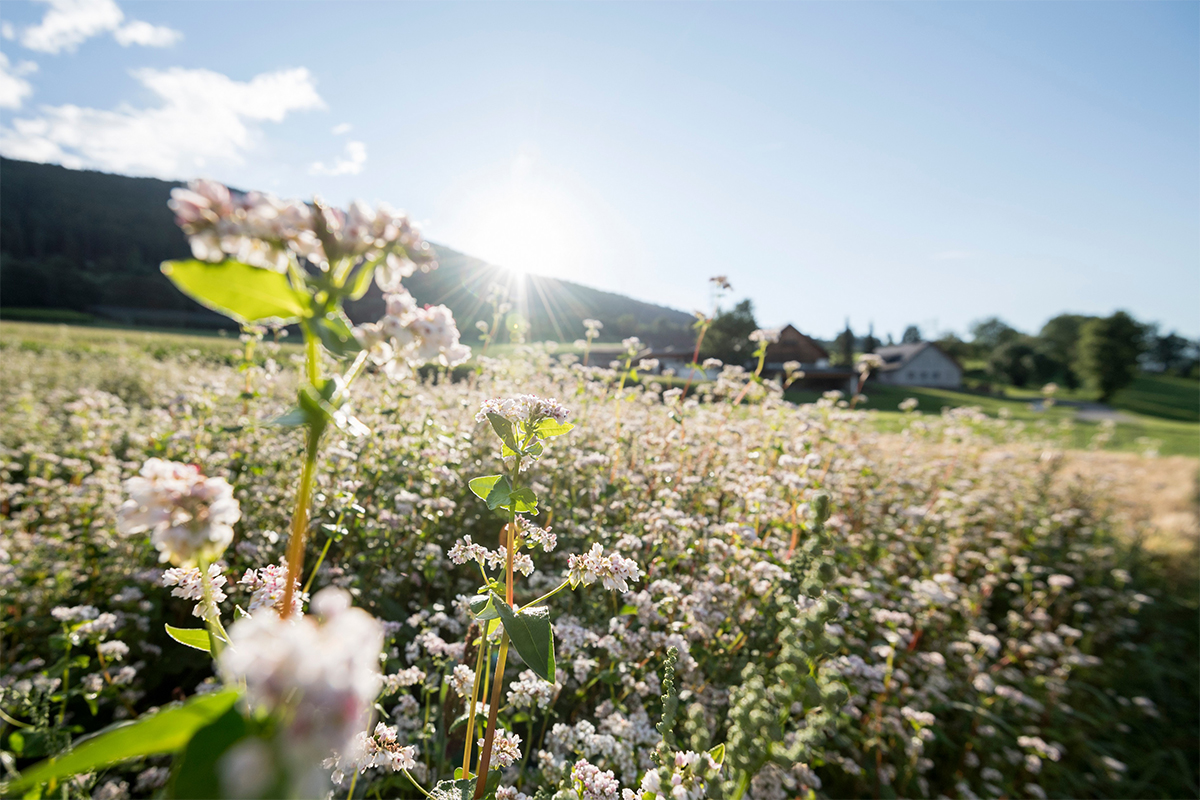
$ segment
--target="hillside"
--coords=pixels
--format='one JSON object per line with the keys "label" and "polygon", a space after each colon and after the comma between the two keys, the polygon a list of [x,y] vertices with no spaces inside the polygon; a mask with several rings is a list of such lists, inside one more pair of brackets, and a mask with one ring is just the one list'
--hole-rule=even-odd
{"label": "hillside", "polygon": [[[0,158],[0,307],[11,309],[52,309],[86,312],[118,321],[186,327],[219,327],[229,321],[203,309],[177,291],[158,269],[162,260],[190,257],[189,247],[166,205],[171,188],[180,184]],[[449,305],[470,342],[475,321],[492,317],[485,298],[495,281],[509,286],[514,305],[531,325],[529,338],[570,341],[583,335],[582,319],[591,317],[604,322],[604,340],[636,335],[659,346],[690,343],[691,314],[561,280],[534,276],[516,277],[503,269],[444,246],[435,245],[441,267],[432,273],[414,276],[406,284],[420,303]],[[348,310],[356,322],[376,318],[382,313],[382,297],[374,290]]]}

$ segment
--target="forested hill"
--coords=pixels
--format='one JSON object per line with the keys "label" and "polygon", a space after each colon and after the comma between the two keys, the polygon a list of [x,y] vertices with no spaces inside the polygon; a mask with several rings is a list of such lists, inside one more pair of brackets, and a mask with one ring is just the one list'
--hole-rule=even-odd
{"label": "forested hill", "polygon": [[[158,269],[163,260],[190,257],[189,247],[167,206],[170,190],[180,184],[147,178],[136,178],[0,158],[0,306],[10,309],[41,308],[89,312],[99,316],[157,324],[215,326],[225,319],[204,310],[177,291]],[[635,335],[659,345],[686,345],[690,340],[690,314],[561,280],[532,276],[514,281],[508,271],[437,244],[440,268],[430,273],[414,275],[407,284],[419,303],[444,303],[452,309],[467,342],[474,342],[474,321],[492,317],[485,300],[493,281],[511,286],[514,304],[531,325],[529,338],[570,341],[583,335],[582,318],[602,320],[605,340]],[[349,309],[356,322],[376,318],[382,313],[382,299],[376,289]]]}

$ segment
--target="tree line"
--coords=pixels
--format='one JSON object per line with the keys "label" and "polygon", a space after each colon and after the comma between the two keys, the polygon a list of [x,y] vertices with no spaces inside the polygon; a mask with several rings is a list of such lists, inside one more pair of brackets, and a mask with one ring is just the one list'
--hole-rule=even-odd
{"label": "tree line", "polygon": [[[942,334],[934,343],[965,366],[982,363],[982,372],[994,381],[1020,388],[1054,383],[1072,390],[1084,387],[1097,392],[1104,401],[1131,382],[1139,369],[1195,378],[1200,372],[1200,344],[1173,331],[1163,331],[1157,324],[1141,322],[1123,310],[1103,317],[1063,313],[1049,320],[1036,334],[1024,333],[995,316],[972,323],[966,340],[953,333]],[[717,313],[705,338],[702,356],[720,358],[727,363],[740,363],[748,359],[753,349],[748,337],[758,326],[751,301],[747,299]],[[872,353],[886,344],[870,330],[864,337],[856,335],[848,321],[844,330],[831,341],[825,342],[833,365],[852,365],[859,354]],[[901,336],[900,343],[917,343],[925,340],[918,325],[909,325]],[[887,345],[896,343],[889,334]]]}

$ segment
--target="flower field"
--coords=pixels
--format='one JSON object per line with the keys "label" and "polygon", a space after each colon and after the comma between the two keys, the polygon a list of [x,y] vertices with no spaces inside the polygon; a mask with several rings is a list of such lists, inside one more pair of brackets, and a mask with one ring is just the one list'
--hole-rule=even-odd
{"label": "flower field", "polygon": [[[1178,796],[1197,793],[1197,615],[1186,547],[1165,564],[1137,546],[1139,535],[1092,481],[1061,479],[1057,432],[960,408],[925,417],[907,400],[899,431],[885,432],[837,391],[803,406],[782,399],[800,365],[771,380],[762,374],[771,331],[753,331],[755,370],[705,360],[717,380],[660,385],[636,337],[608,367],[588,363],[603,324],[586,319],[581,358],[544,343],[488,358],[508,308],[498,293],[474,357],[446,306],[419,307],[402,280],[436,266],[431,249],[402,212],[355,203],[347,211],[199,182],[173,192],[171,204],[197,258],[161,266],[182,293],[242,323],[240,348],[58,346],[3,340],[0,584],[0,755],[4,796],[230,798],[419,797],[485,800],[696,800],[700,798]],[[374,282],[384,294],[384,317],[354,326],[342,309]],[[712,319],[698,314],[695,362]],[[299,348],[278,341],[287,324],[301,330]],[[863,383],[880,358],[867,354],[858,367]]]}
{"label": "flower field", "polygon": [[[960,411],[940,417],[912,415],[901,435],[877,433],[866,414],[827,402],[797,407],[767,396],[741,406],[700,392],[681,403],[652,384],[621,387],[621,375],[535,346],[511,360],[483,360],[467,380],[398,384],[372,373],[360,380],[353,410],[368,432],[331,434],[317,476],[304,582],[346,589],[357,606],[382,621],[385,683],[374,705],[375,753],[412,745],[409,773],[425,787],[451,775],[465,748],[465,714],[479,651],[471,608],[479,571],[449,556],[464,537],[493,549],[504,521],[467,487],[469,478],[500,466],[494,435],[475,415],[484,399],[527,393],[559,398],[575,428],[552,441],[525,476],[541,500],[535,525],[556,535],[556,546],[513,583],[522,602],[558,586],[575,556],[595,546],[634,561],[640,574],[627,588],[559,595],[553,609],[557,669],[552,683],[510,657],[497,724],[512,750],[497,796],[560,792],[601,798],[644,787],[655,771],[668,647],[677,649],[669,742],[680,757],[726,744],[720,771],[675,796],[828,797],[1182,796],[1195,793],[1195,621],[1153,559],[1133,548],[1086,486],[1059,489],[1052,479],[1060,458],[996,421]],[[192,464],[227,480],[242,511],[219,563],[218,605],[227,619],[255,603],[256,576],[284,558],[303,435],[267,423],[287,410],[296,389],[298,348],[262,344],[251,362],[197,350],[153,355],[131,348],[81,354],[68,348],[23,349],[6,340],[3,409],[2,691],[4,767],[10,777],[87,733],[220,688],[209,655],[170,639],[163,626],[195,627],[196,587],[164,586],[164,565],[148,537],[117,532],[125,482],[151,457]],[[172,778],[179,759],[167,752],[90,770],[52,790],[63,797],[186,796]],[[353,796],[416,797],[421,792],[385,758],[360,759],[354,766],[331,764],[334,796]],[[331,634],[304,657],[336,664],[353,645]]]}

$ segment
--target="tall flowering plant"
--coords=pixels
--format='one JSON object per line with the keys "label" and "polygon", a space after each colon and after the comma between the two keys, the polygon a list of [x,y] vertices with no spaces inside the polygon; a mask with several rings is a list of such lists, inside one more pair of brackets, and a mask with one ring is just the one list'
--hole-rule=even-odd
{"label": "tall flowering plant", "polygon": [[[417,270],[437,267],[433,252],[403,212],[356,203],[344,211],[321,202],[282,201],[263,193],[239,194],[213,181],[197,181],[173,191],[170,206],[189,240],[194,260],[164,262],[162,270],[184,294],[248,327],[298,324],[304,340],[304,365],[294,407],[273,423],[305,430],[305,442],[285,562],[246,574],[241,583],[254,593],[248,610],[227,629],[218,610],[226,580],[216,562],[231,542],[241,511],[228,482],[204,475],[197,466],[151,458],[124,486],[129,499],[120,510],[118,528],[125,535],[148,533],[162,560],[174,565],[163,577],[177,595],[197,600],[196,612],[208,629],[166,628],[175,641],[211,653],[226,687],[91,740],[26,772],[4,792],[55,786],[66,777],[124,759],[174,752],[180,757],[172,776],[171,793],[182,796],[309,797],[324,793],[328,779],[321,760],[334,752],[349,754],[356,763],[379,756],[396,771],[413,765],[413,748],[399,746],[388,726],[369,737],[364,733],[383,682],[379,670],[385,628],[370,614],[350,607],[350,595],[331,586],[313,597],[313,615],[303,615],[300,582],[322,437],[331,425],[354,437],[370,433],[352,412],[350,387],[369,362],[395,380],[432,361],[449,368],[471,357],[446,306],[419,307],[401,282]],[[373,280],[384,294],[386,314],[376,322],[353,327],[343,309],[344,301],[363,297]]]}
{"label": "tall flowering plant", "polygon": [[480,683],[491,663],[490,655],[494,634],[499,633],[498,654],[491,680],[492,692],[488,707],[486,727],[481,738],[474,797],[481,798],[486,794],[489,770],[507,766],[519,758],[520,737],[497,726],[506,663],[511,646],[537,677],[553,685],[556,672],[554,637],[548,610],[543,604],[563,590],[600,581],[609,590],[629,591],[628,582],[642,577],[638,565],[616,553],[606,554],[598,543],[585,554],[569,556],[567,574],[554,589],[521,605],[515,602],[516,572],[529,576],[535,568],[531,556],[520,549],[553,551],[557,540],[555,534],[534,525],[529,518],[538,514],[539,498],[520,476],[544,454],[548,440],[569,433],[574,426],[565,421],[569,412],[557,401],[528,394],[483,402],[475,421],[488,424],[498,439],[505,472],[471,479],[469,489],[504,520],[499,548],[494,552],[464,536],[448,553],[455,564],[475,563],[483,582],[469,606],[478,624],[478,654],[467,718],[466,744],[461,769],[456,772],[456,779],[470,785],[476,713],[480,700]]}

